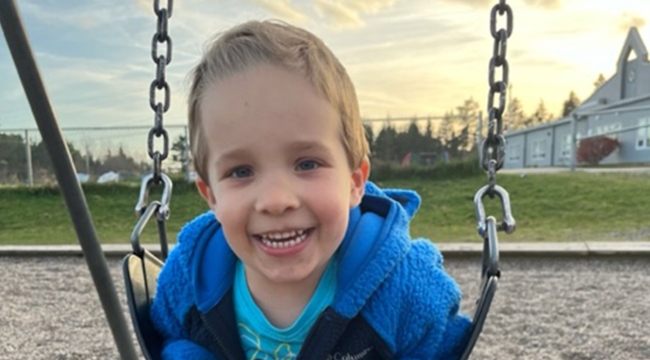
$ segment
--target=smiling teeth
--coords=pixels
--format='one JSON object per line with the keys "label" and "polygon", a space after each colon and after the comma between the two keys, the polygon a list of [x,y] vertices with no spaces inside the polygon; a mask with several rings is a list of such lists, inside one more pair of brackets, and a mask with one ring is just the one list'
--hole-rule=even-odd
{"label": "smiling teeth", "polygon": [[291,231],[279,233],[268,233],[260,236],[261,242],[265,245],[269,247],[276,248],[285,248],[292,247],[299,244],[304,241],[307,235],[304,230],[294,230],[296,231]]}

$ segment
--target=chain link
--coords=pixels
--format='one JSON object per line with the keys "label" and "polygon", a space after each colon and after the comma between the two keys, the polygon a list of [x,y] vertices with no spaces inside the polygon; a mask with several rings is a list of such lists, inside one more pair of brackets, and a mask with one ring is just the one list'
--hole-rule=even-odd
{"label": "chain link", "polygon": [[[497,185],[496,176],[498,170],[502,168],[505,160],[505,147],[506,141],[503,132],[503,117],[506,107],[506,96],[509,80],[509,66],[506,58],[507,50],[507,41],[513,30],[513,14],[512,10],[505,0],[500,0],[490,11],[490,31],[494,40],[492,57],[489,62],[488,77],[489,90],[487,107],[488,111],[488,119],[487,134],[482,144],[482,159],[481,164],[488,176],[488,184],[479,190],[475,197],[475,208],[481,236],[487,236],[485,229],[486,216],[481,199],[485,196],[492,198],[496,196],[501,197],[504,217],[503,223],[499,226],[499,230],[504,230],[508,233],[514,232],[515,224],[511,214],[509,196],[506,190]],[[497,29],[497,20],[498,16],[505,16],[505,28]],[[497,68],[501,68],[501,78],[497,79]],[[495,95],[499,96],[498,103],[495,107]]]}
{"label": "chain link", "polygon": [[[135,254],[142,257],[144,252],[140,244],[140,235],[150,218],[155,214],[157,219],[161,253],[163,261],[166,259],[168,250],[165,223],[170,213],[169,206],[171,198],[173,184],[171,180],[162,170],[162,161],[168,157],[169,151],[169,136],[163,124],[164,113],[168,111],[170,104],[170,88],[166,80],[165,68],[171,61],[172,44],[168,32],[168,21],[172,12],[173,0],[167,0],[167,8],[161,8],[159,0],[154,0],[153,5],[157,20],[156,32],[152,39],[152,59],[156,66],[155,78],[150,86],[149,97],[150,106],[154,113],[154,125],[148,133],[147,146],[147,152],[153,163],[152,173],[142,178],[139,198],[135,208],[136,214],[139,219],[132,233],[131,242]],[[162,185],[162,200],[148,203],[149,190],[152,185]],[[166,43],[167,48],[166,55],[158,55],[158,43]],[[162,152],[154,149],[155,138],[162,138]],[[164,92],[164,102],[157,101],[156,96],[157,89]]]}
{"label": "chain link", "polygon": [[[153,175],[156,182],[160,182],[162,169],[162,161],[168,157],[169,151],[169,137],[163,123],[164,113],[169,110],[171,93],[169,84],[166,81],[166,66],[171,62],[172,56],[172,42],[168,32],[168,20],[172,17],[173,0],[167,0],[167,8],[161,7],[159,0],[154,0],[153,5],[154,11],[157,16],[156,32],[153,36],[151,53],[153,61],[156,65],[155,79],[151,83],[149,91],[149,101],[151,109],[154,111],[154,126],[149,130],[147,143],[149,156],[153,162]],[[162,152],[154,149],[155,138],[159,138],[162,137]],[[158,50],[159,44],[166,44],[166,50],[164,55],[159,55]],[[157,99],[156,94],[160,91],[164,92],[162,102]]]}
{"label": "chain link", "polygon": [[[505,0],[501,0],[492,9],[490,15],[490,31],[494,41],[492,57],[489,62],[488,81],[489,88],[488,99],[488,133],[483,145],[482,166],[488,173],[490,189],[494,189],[496,173],[503,165],[505,154],[505,139],[503,135],[503,117],[506,107],[506,96],[509,80],[509,66],[506,58],[507,50],[507,40],[513,32],[513,14],[512,10]],[[497,21],[499,16],[505,16],[506,28],[497,29]],[[501,68],[501,79],[496,78],[497,68]],[[499,96],[497,108],[495,106],[495,95]]]}
{"label": "chain link", "polygon": [[[511,8],[506,4],[506,0],[501,0],[493,8],[490,15],[490,30],[494,40],[493,55],[489,63],[488,126],[487,135],[482,144],[482,165],[488,174],[488,184],[480,188],[474,197],[474,205],[478,233],[483,239],[483,247],[480,297],[479,297],[468,342],[459,360],[468,360],[474,346],[481,331],[492,301],[500,274],[497,230],[504,231],[509,234],[515,230],[515,221],[511,213],[509,195],[506,190],[496,184],[496,173],[503,165],[505,157],[505,138],[503,134],[502,116],[506,105],[506,93],[508,85],[509,67],[506,59],[507,41],[512,32],[513,17]],[[501,201],[503,221],[499,222],[492,216],[487,216],[483,202],[485,195],[491,198],[498,197]],[[507,29],[496,30],[497,14],[506,16]],[[497,82],[495,72],[500,67],[503,76]],[[499,93],[499,102],[498,107],[494,107],[494,96]]]}

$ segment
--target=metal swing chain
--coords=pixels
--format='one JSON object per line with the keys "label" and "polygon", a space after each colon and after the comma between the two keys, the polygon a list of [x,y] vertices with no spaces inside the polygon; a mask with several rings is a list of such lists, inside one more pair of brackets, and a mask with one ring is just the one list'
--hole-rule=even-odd
{"label": "metal swing chain", "polygon": [[[494,39],[493,54],[489,62],[488,79],[489,90],[488,95],[488,110],[489,118],[487,135],[482,145],[482,166],[488,175],[488,184],[479,190],[475,197],[476,213],[477,217],[479,234],[486,239],[489,233],[484,208],[481,200],[486,194],[492,198],[496,195],[501,199],[504,220],[497,226],[496,230],[500,230],[510,233],[514,231],[515,223],[511,214],[509,198],[507,191],[496,184],[496,172],[503,167],[505,156],[505,138],[503,134],[503,116],[506,106],[506,93],[508,88],[509,74],[509,66],[506,58],[507,46],[507,40],[513,32],[513,13],[511,7],[503,0],[499,0],[498,4],[493,7],[490,14],[490,32]],[[505,28],[497,29],[497,16],[505,16]],[[501,68],[501,79],[496,79],[496,68]],[[495,106],[494,98],[498,93],[499,97],[498,106]]]}
{"label": "metal swing chain", "polygon": [[[496,180],[497,171],[502,168],[505,157],[505,138],[503,134],[503,123],[502,118],[506,105],[506,92],[508,87],[509,73],[509,66],[506,58],[507,40],[513,32],[513,14],[512,10],[505,0],[499,0],[498,4],[493,7],[490,14],[490,31],[494,40],[493,55],[489,62],[489,68],[488,81],[489,85],[488,102],[489,123],[486,137],[482,144],[482,166],[488,175],[488,184],[479,189],[474,198],[476,216],[478,223],[478,232],[483,240],[483,251],[481,277],[480,297],[477,301],[470,338],[461,359],[468,359],[481,331],[495,293],[498,279],[500,275],[497,231],[501,230],[511,234],[515,229],[515,221],[511,213],[509,195],[505,189],[497,185]],[[493,216],[486,217],[483,199],[487,194],[492,199],[495,195],[500,198],[503,212],[503,219],[499,224]],[[497,30],[497,16],[505,16],[506,27]],[[500,80],[495,80],[497,68],[501,68],[502,76]],[[495,107],[494,96],[499,94],[498,107]]]}
{"label": "metal swing chain", "polygon": [[[491,34],[494,39],[493,55],[489,62],[489,71],[488,82],[489,86],[488,101],[488,108],[489,119],[487,136],[483,144],[483,152],[482,163],[484,170],[488,171],[489,180],[489,184],[492,190],[496,184],[496,172],[503,166],[505,155],[505,139],[503,135],[502,117],[506,106],[506,94],[508,86],[509,76],[509,69],[508,62],[506,58],[507,40],[513,32],[513,14],[509,5],[507,5],[505,0],[500,0],[498,4],[493,7],[490,17],[490,28]],[[497,14],[502,16],[506,14],[506,29],[502,28],[497,31]],[[496,68],[502,68],[502,77],[499,81],[495,81]],[[494,96],[499,93],[499,107],[494,107]]]}
{"label": "metal swing chain", "polygon": [[[160,0],[153,0],[153,7],[157,20],[156,32],[153,36],[151,53],[152,59],[156,66],[155,78],[150,85],[149,94],[150,107],[154,112],[154,125],[148,133],[147,146],[148,154],[153,162],[152,173],[142,179],[139,199],[135,209],[139,220],[134,229],[131,238],[131,243],[136,254],[142,254],[143,251],[139,243],[139,236],[151,216],[155,214],[157,218],[161,250],[163,261],[167,256],[168,250],[165,223],[169,216],[169,206],[172,190],[172,180],[162,171],[162,163],[169,155],[169,136],[163,124],[163,115],[170,109],[170,87],[166,80],[166,66],[172,61],[172,40],[168,33],[168,20],[172,17],[173,0],[167,0],[167,7],[161,7]],[[147,199],[150,187],[162,183],[163,187],[161,200],[148,203]],[[154,138],[162,137],[163,143],[162,152],[154,149]],[[156,99],[156,91],[161,90],[165,93],[162,102]],[[158,50],[159,44],[166,44],[166,52],[159,54]]]}
{"label": "metal swing chain", "polygon": [[[165,74],[166,66],[172,61],[172,43],[171,38],[168,33],[168,20],[172,15],[173,0],[168,0],[168,8],[160,8],[160,0],[154,0],[154,11],[157,16],[157,30],[152,39],[152,48],[151,53],[153,62],[156,64],[156,77],[153,81],[150,86],[149,100],[151,109],[155,112],[154,125],[150,130],[148,136],[148,155],[153,161],[153,174],[157,182],[160,178],[162,161],[168,157],[169,149],[169,139],[168,134],[163,125],[163,114],[169,110],[170,104],[170,89],[169,85],[166,81]],[[160,151],[154,151],[154,137],[159,138],[162,136],[163,140],[163,149],[161,154]],[[164,103],[156,100],[156,90],[164,90]],[[158,54],[158,43],[159,44],[167,43],[166,54]]]}

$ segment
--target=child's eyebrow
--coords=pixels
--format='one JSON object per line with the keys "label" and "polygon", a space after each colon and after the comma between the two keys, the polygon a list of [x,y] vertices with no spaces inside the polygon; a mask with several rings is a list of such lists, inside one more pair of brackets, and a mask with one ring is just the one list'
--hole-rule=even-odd
{"label": "child's eyebrow", "polygon": [[229,150],[221,154],[216,158],[214,162],[214,166],[218,168],[218,167],[233,161],[236,161],[240,159],[248,157],[250,153],[247,149],[237,149]]}
{"label": "child's eyebrow", "polygon": [[[303,151],[313,150],[326,155],[331,154],[330,148],[321,141],[300,140],[292,142],[285,147],[289,151],[293,153]],[[226,166],[228,163],[240,161],[252,157],[252,154],[249,149],[238,148],[236,149],[228,150],[219,155],[215,160],[213,164],[217,169],[220,166]]]}
{"label": "child's eyebrow", "polygon": [[288,148],[293,151],[315,150],[330,153],[330,148],[323,143],[319,141],[295,141],[288,145]]}

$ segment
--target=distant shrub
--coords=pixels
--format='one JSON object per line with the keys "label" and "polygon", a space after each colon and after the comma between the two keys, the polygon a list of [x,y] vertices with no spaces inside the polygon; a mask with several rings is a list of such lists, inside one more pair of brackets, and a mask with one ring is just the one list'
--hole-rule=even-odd
{"label": "distant shrub", "polygon": [[389,163],[378,160],[373,160],[371,166],[370,179],[374,181],[406,179],[413,178],[435,180],[446,180],[472,177],[484,174],[484,170],[480,167],[477,156],[464,160],[457,160],[449,162],[438,162],[432,165],[423,166],[419,165],[401,166],[395,163]]}
{"label": "distant shrub", "polygon": [[597,164],[619,147],[619,142],[615,139],[604,136],[597,137],[581,140],[577,152],[577,162],[584,162],[591,164]]}

